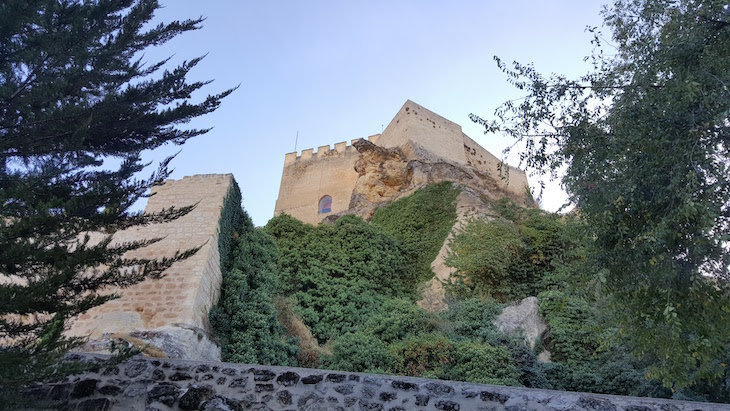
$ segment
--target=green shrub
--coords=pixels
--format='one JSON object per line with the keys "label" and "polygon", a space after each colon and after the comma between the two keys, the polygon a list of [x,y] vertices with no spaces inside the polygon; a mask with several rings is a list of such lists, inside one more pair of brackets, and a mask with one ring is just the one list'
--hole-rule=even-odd
{"label": "green shrub", "polygon": [[517,378],[517,370],[511,362],[512,358],[508,350],[502,347],[495,347],[489,344],[467,341],[453,343],[451,362],[439,373],[439,378],[460,381],[489,384],[506,385],[519,385]]}
{"label": "green shrub", "polygon": [[577,364],[591,361],[600,344],[600,335],[595,318],[595,311],[586,300],[558,291],[548,291],[540,294],[540,311],[549,324],[550,336],[550,342],[548,347],[552,359],[570,364]]}
{"label": "green shrub", "polygon": [[514,267],[522,250],[525,246],[520,236],[518,228],[512,223],[503,219],[489,220],[475,220],[469,223],[464,230],[456,235],[451,245],[451,251],[446,261],[447,265],[456,268],[459,276],[463,276],[477,294],[488,294],[501,301],[508,301],[524,292],[518,292],[516,288],[529,283],[527,278],[515,278]]}
{"label": "green shrub", "polygon": [[442,331],[450,338],[456,340],[475,340],[495,344],[499,332],[493,324],[494,319],[501,313],[504,305],[499,303],[493,299],[482,300],[475,298],[470,298],[463,300],[449,302],[449,309],[439,314],[442,321]]}
{"label": "green shrub", "polygon": [[377,338],[384,343],[388,344],[394,342],[407,338],[407,337],[431,332],[435,329],[434,319],[431,314],[420,308],[412,301],[400,299],[391,299],[385,301],[380,309],[369,318],[363,327],[363,331]]}
{"label": "green shrub", "polygon": [[321,344],[344,333],[358,331],[367,319],[381,308],[385,301],[394,297],[412,296],[415,289],[414,271],[409,267],[398,242],[380,229],[365,222],[360,218],[352,215],[341,217],[333,225],[323,224],[315,227],[301,223],[289,216],[284,215],[273,218],[267,225],[265,230],[275,236],[277,241],[282,290],[296,301],[298,313]]}
{"label": "green shrub", "polygon": [[230,255],[229,264],[224,268],[220,299],[218,305],[211,310],[210,317],[211,324],[221,342],[222,361],[276,365],[294,365],[298,347],[295,341],[286,340],[275,311],[273,297],[277,289],[276,248],[272,238],[260,230],[255,228],[247,214],[243,211],[243,223],[236,231],[238,235],[232,242],[233,249]]}
{"label": "green shrub", "polygon": [[325,358],[324,365],[326,368],[345,371],[382,373],[390,369],[393,363],[393,359],[385,344],[375,336],[361,332],[347,333],[336,339],[332,347],[332,356]]}
{"label": "green shrub", "polygon": [[433,275],[430,265],[434,260],[456,221],[456,198],[461,190],[448,182],[443,182],[416,191],[409,196],[398,200],[384,207],[377,209],[371,220],[372,224],[379,227],[402,243],[409,264],[417,270],[417,277],[421,280],[429,280]]}
{"label": "green shrub", "polygon": [[451,341],[442,335],[434,334],[423,334],[410,337],[404,340],[390,345],[389,349],[394,359],[393,372],[402,375],[431,377],[438,378],[442,373],[442,369],[453,361]]}
{"label": "green shrub", "polygon": [[452,243],[451,252],[447,259],[447,264],[457,269],[459,281],[448,289],[450,296],[463,298],[473,295],[490,295],[502,302],[519,300],[528,296],[533,296],[548,288],[562,288],[576,284],[589,271],[580,271],[586,267],[578,265],[584,260],[586,237],[585,230],[578,219],[560,216],[535,209],[526,209],[518,206],[509,200],[503,199],[492,206],[499,217],[489,220],[475,220],[469,223],[464,230],[456,235]]}

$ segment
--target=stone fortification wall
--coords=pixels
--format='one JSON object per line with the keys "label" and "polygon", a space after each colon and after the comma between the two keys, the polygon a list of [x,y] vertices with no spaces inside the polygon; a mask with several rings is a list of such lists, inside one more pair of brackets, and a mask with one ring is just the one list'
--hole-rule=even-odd
{"label": "stone fortification wall", "polygon": [[[303,150],[299,156],[296,152],[286,154],[284,168],[274,214],[286,213],[304,222],[315,224],[328,215],[348,210],[353,189],[358,178],[358,174],[353,167],[358,159],[358,151],[346,142],[335,143],[333,150],[328,146],[319,147],[315,153],[313,149]],[[331,211],[320,215],[318,207],[320,199],[327,194],[332,197]],[[378,135],[369,137],[369,141],[377,141]]]}
{"label": "stone fortification wall", "polygon": [[504,189],[516,195],[522,196],[529,187],[526,174],[523,170],[504,164],[501,175],[499,169],[500,160],[465,134],[463,134],[463,143],[467,164],[473,167],[492,178],[496,181],[500,182]]}
{"label": "stone fortification wall", "polygon": [[[433,156],[432,160],[441,159],[451,163],[462,165],[467,164],[462,136],[462,127],[413,102],[408,100],[402,107],[384,131],[377,144],[387,148],[400,147],[404,149],[408,157]],[[409,153],[408,148],[416,152]]]}
{"label": "stone fortification wall", "polygon": [[33,388],[30,393],[36,398],[56,400],[63,409],[88,410],[212,410],[222,411],[251,409],[264,410],[383,410],[394,411],[417,410],[551,411],[555,410],[596,411],[687,411],[694,410],[719,411],[728,409],[728,404],[716,404],[506,387],[415,378],[296,368],[135,358],[121,365],[102,369],[71,378],[67,381]]}
{"label": "stone fortification wall", "polygon": [[145,209],[146,213],[158,212],[172,206],[179,207],[197,204],[194,210],[181,218],[166,223],[137,227],[115,234],[114,242],[124,242],[142,239],[163,238],[159,242],[132,252],[131,256],[158,258],[173,256],[175,252],[202,246],[196,254],[171,266],[160,280],[147,280],[129,288],[109,291],[119,293],[121,297],[88,311],[73,322],[69,335],[87,336],[93,341],[85,346],[86,350],[104,349],[102,343],[98,348],[95,343],[111,336],[141,340],[158,348],[171,357],[194,359],[220,359],[219,349],[207,339],[207,317],[211,307],[216,303],[220,293],[221,277],[220,260],[218,245],[219,220],[224,199],[234,183],[232,174],[220,175],[197,175],[179,180],[169,180],[154,189]]}

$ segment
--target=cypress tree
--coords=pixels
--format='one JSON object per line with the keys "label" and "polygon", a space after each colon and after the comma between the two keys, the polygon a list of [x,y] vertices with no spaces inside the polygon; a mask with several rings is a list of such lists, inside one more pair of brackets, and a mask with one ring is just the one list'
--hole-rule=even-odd
{"label": "cypress tree", "polygon": [[[62,336],[67,320],[114,297],[99,292],[108,286],[128,286],[150,277],[158,277],[170,264],[197,251],[189,250],[163,260],[125,258],[125,253],[157,241],[151,239],[116,245],[110,240],[116,231],[130,227],[174,219],[190,211],[191,207],[171,209],[152,215],[130,212],[130,206],[169,176],[169,157],[145,178],[138,177],[147,165],[141,161],[140,153],[169,143],[178,145],[209,130],[180,127],[192,119],[215,110],[233,88],[195,102],[190,95],[210,82],[188,82],[186,76],[202,58],[194,58],[166,71],[168,59],[146,65],[141,53],[149,47],[161,45],[179,34],[200,28],[202,18],[149,25],[159,2],[151,0],[7,0],[0,3],[0,281],[0,393],[14,386],[65,372],[57,364],[61,355],[81,341]],[[87,233],[103,233],[103,241],[94,244]]]}

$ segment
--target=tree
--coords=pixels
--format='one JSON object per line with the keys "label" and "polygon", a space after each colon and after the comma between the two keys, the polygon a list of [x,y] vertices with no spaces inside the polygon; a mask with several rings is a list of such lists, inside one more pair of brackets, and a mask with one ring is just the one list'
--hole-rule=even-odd
{"label": "tree", "polygon": [[[66,351],[81,341],[62,336],[66,320],[115,296],[99,293],[107,286],[128,286],[148,277],[159,277],[168,265],[196,251],[191,249],[164,260],[125,258],[125,253],[156,241],[152,239],[120,244],[110,242],[115,230],[173,219],[189,211],[190,207],[148,215],[128,211],[134,202],[167,177],[169,157],[147,179],[136,177],[147,166],[141,162],[140,153],[168,143],[182,145],[187,139],[206,133],[209,129],[182,129],[181,124],[215,110],[232,89],[191,103],[191,94],[209,82],[186,82],[186,75],[201,59],[187,61],[171,70],[162,70],[168,60],[146,65],[139,54],[150,46],[157,46],[182,33],[200,28],[201,18],[148,26],[159,3],[153,0],[10,0],[0,3],[0,272],[5,277],[0,288],[0,390],[10,391],[11,386],[63,372],[62,368],[51,368]],[[105,239],[95,244],[89,240],[88,232],[103,233]],[[110,160],[119,167],[109,167]]]}
{"label": "tree", "polygon": [[612,32],[611,54],[604,54],[601,33],[594,28],[593,71],[575,81],[558,75],[542,76],[533,66],[516,63],[511,68],[496,59],[511,83],[528,94],[521,102],[508,102],[497,110],[497,121],[490,122],[473,115],[471,119],[486,126],[487,132],[502,132],[516,138],[524,163],[538,172],[555,174],[565,165],[563,183],[581,215],[586,218],[595,242],[592,254],[595,265],[605,269],[607,290],[611,293],[623,332],[632,338],[638,354],[654,360],[650,375],[670,386],[678,387],[726,372],[720,356],[730,340],[730,296],[727,247],[730,239],[730,184],[728,180],[730,145],[730,9],[726,1],[706,0],[617,0],[603,12],[605,24]]}

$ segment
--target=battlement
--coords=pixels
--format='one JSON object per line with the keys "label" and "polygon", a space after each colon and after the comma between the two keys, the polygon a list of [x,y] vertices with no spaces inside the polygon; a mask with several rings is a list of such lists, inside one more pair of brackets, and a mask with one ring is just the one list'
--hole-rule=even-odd
{"label": "battlement", "polygon": [[[318,146],[316,153],[313,148],[302,150],[300,153],[296,152],[290,152],[285,155],[285,167],[296,162],[320,159],[343,154],[355,153],[356,151],[352,145],[357,141],[362,140],[364,138],[358,138],[350,141],[350,144],[346,141],[335,143],[332,149],[330,145]],[[381,135],[379,134],[375,134],[364,139],[375,144],[376,144]]]}

